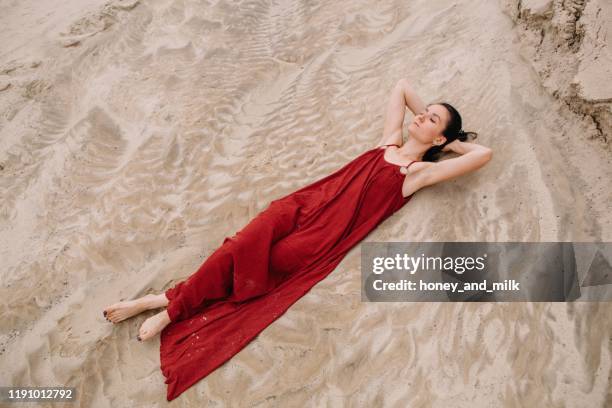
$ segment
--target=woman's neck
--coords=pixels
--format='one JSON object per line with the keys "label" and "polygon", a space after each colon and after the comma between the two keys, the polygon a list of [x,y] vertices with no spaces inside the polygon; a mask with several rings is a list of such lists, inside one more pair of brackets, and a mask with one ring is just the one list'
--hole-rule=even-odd
{"label": "woman's neck", "polygon": [[431,146],[422,143],[412,137],[408,136],[408,138],[404,144],[397,150],[398,154],[403,158],[412,161],[412,160],[421,161],[425,153]]}

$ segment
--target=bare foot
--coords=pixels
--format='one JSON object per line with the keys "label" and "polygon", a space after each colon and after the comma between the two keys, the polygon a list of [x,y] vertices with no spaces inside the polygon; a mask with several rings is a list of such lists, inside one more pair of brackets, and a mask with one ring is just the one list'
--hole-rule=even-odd
{"label": "bare foot", "polygon": [[135,300],[118,302],[104,309],[103,313],[107,320],[113,323],[117,323],[147,310],[160,307],[167,306],[168,301],[163,293],[158,295],[149,294]]}
{"label": "bare foot", "polygon": [[139,334],[136,338],[140,341],[147,340],[159,333],[170,323],[170,319],[168,314],[166,310],[165,310],[145,320],[141,326],[139,330]]}

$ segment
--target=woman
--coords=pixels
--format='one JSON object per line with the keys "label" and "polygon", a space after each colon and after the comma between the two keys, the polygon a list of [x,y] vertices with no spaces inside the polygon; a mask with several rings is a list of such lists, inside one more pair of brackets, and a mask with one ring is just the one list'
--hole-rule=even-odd
{"label": "woman", "polygon": [[[406,80],[402,79],[394,87],[387,110],[382,138],[376,147],[362,154],[332,174],[282,198],[273,201],[243,229],[223,242],[187,280],[159,295],[147,295],[136,300],[120,302],[105,308],[103,312],[108,321],[117,323],[146,310],[163,307],[167,309],[145,320],[139,330],[138,340],[147,340],[161,332],[161,366],[169,385],[168,400],[172,399],[236,353],[334,268],[348,251],[385,219],[404,205],[418,189],[479,169],[492,158],[492,150],[486,147],[466,142],[469,132],[463,132],[460,114],[450,105],[444,102],[425,106]],[[406,144],[401,138],[406,106],[416,115],[414,121],[409,124]],[[459,157],[437,162],[440,152],[460,153]],[[219,338],[222,332],[234,340],[224,343]],[[199,360],[196,352],[205,354]]]}

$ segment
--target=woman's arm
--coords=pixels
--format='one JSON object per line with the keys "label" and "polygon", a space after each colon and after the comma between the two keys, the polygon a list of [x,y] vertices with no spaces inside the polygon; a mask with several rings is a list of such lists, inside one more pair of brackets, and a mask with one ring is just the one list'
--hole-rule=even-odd
{"label": "woman's arm", "polygon": [[403,78],[398,81],[392,90],[387,107],[383,133],[378,146],[389,144],[397,144],[401,146],[403,143],[403,136],[402,131],[406,107],[408,107],[415,115],[425,110],[425,105],[418,95],[414,91],[407,79]]}
{"label": "woman's arm", "polygon": [[413,115],[417,115],[422,112],[427,108],[425,104],[415,91],[414,89],[406,79],[403,79],[404,83],[404,95],[405,105],[412,111]]}
{"label": "woman's arm", "polygon": [[461,155],[460,157],[445,160],[433,163],[422,171],[420,175],[421,183],[422,187],[435,184],[476,170],[482,167],[491,160],[493,154],[490,148],[470,142],[463,142],[456,140],[443,147],[443,151],[452,151]]}

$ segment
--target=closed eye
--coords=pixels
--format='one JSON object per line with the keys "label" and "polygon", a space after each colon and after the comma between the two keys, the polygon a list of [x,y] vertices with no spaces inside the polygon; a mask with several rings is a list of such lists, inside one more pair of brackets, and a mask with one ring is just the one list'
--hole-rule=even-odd
{"label": "closed eye", "polygon": [[[433,123],[436,123],[431,116],[430,119]],[[428,107],[427,109],[426,107],[425,112],[430,113],[428,111]]]}

